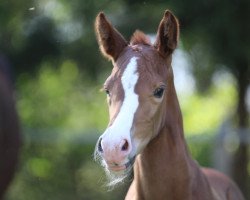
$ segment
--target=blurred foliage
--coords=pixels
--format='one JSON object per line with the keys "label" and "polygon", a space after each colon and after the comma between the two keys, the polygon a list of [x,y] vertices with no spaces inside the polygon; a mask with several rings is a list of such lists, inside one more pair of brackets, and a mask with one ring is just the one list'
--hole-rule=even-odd
{"label": "blurred foliage", "polygon": [[204,96],[199,93],[193,94],[189,96],[184,96],[180,95],[179,101],[180,101],[182,111],[184,118],[184,122],[185,132],[189,134],[200,134],[206,132],[214,133],[219,127],[223,121],[230,116],[235,112],[235,105],[237,97],[237,94],[232,76],[224,77],[223,81],[219,79],[213,83],[209,90]]}
{"label": "blurred foliage", "polygon": [[18,97],[19,101],[17,102],[21,118],[26,127],[35,128],[40,128],[44,127],[49,128],[70,128],[74,130],[84,130],[93,128],[97,130],[101,129],[106,125],[108,117],[106,113],[105,94],[99,92],[100,85],[95,87],[91,81],[89,80],[87,76],[80,72],[75,62],[66,59],[57,69],[53,68],[50,63],[44,63],[37,76],[31,76],[28,74],[23,74],[18,78],[17,83]]}
{"label": "blurred foliage", "polygon": [[18,3],[12,1],[8,1],[0,4],[0,13],[5,13],[5,10],[10,10],[7,15],[3,14],[0,17],[1,22],[0,47],[0,51],[9,57],[14,67],[16,76],[28,71],[34,73],[41,67],[41,63],[45,61],[49,62],[55,65],[62,60],[73,60],[95,80],[98,76],[99,67],[104,61],[101,59],[95,59],[94,57],[100,58],[94,35],[93,23],[95,16],[99,10],[115,10],[119,12],[121,6],[120,1],[113,2],[108,0],[104,1],[94,1],[88,0],[80,1],[76,0],[68,2],[61,0],[26,0]]}
{"label": "blurred foliage", "polygon": [[[63,142],[58,139],[54,140],[48,135],[49,140],[41,141],[30,141],[30,143],[26,142],[23,148],[19,172],[8,194],[6,199],[24,200],[31,199],[43,200],[48,199],[54,200],[59,199],[65,200],[72,199],[111,199],[109,200],[121,199],[121,196],[124,195],[124,188],[116,190],[116,193],[108,193],[106,187],[104,187],[105,177],[103,169],[92,160],[91,156],[93,152],[93,139],[91,143],[84,141],[80,142],[76,140],[74,142],[65,140]],[[26,137],[29,137],[30,132],[26,132]],[[31,131],[35,132],[37,131],[33,130]]]}
{"label": "blurred foliage", "polygon": [[[60,0],[28,0],[16,1],[10,0],[0,2],[0,54],[6,56],[12,64],[16,87],[17,104],[23,128],[24,142],[20,160],[20,166],[15,180],[6,197],[7,200],[56,199],[123,199],[126,186],[110,192],[104,187],[105,177],[103,170],[92,159],[93,150],[99,133],[106,127],[108,116],[105,95],[98,90],[110,70],[111,64],[101,57],[95,38],[93,24],[96,14],[100,11],[104,11],[115,26],[129,39],[135,29],[141,29],[147,33],[154,34],[165,9],[171,9],[180,20],[182,44],[190,57],[197,90],[191,96],[179,94],[181,106],[184,116],[184,123],[191,152],[200,163],[209,166],[211,162],[214,134],[224,118],[235,113],[238,100],[239,76],[241,68],[249,78],[249,62],[250,49],[249,40],[250,30],[248,21],[250,12],[249,0],[233,1],[186,1],[114,0],[74,0],[70,1]],[[231,71],[230,79],[225,78],[226,71]],[[205,140],[198,140],[204,136]]]}

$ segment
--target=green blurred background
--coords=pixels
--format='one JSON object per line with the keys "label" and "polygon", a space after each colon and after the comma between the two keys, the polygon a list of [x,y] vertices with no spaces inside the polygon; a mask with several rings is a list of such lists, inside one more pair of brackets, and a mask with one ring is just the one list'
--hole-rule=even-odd
{"label": "green blurred background", "polygon": [[93,25],[95,17],[99,11],[104,11],[112,23],[128,40],[136,29],[142,30],[153,38],[165,9],[171,9],[179,19],[181,32],[179,47],[175,53],[173,66],[175,73],[175,82],[184,118],[185,133],[193,157],[197,159],[201,165],[212,166],[232,176],[249,199],[250,178],[249,149],[249,126],[250,92],[249,86],[250,74],[250,0],[228,0],[202,0],[198,1],[164,0],[115,0],[26,0],[18,1],[10,0],[0,2],[0,56],[10,63],[15,89],[16,101],[22,127],[23,146],[20,153],[20,163],[15,177],[6,194],[6,200],[32,200],[107,199],[111,200],[123,199],[128,183],[114,190],[108,192],[105,186],[105,175],[102,168],[92,160],[96,140],[105,128],[108,121],[108,115],[106,103],[106,95],[99,91],[105,79],[111,70],[112,65],[101,56],[95,38]]}

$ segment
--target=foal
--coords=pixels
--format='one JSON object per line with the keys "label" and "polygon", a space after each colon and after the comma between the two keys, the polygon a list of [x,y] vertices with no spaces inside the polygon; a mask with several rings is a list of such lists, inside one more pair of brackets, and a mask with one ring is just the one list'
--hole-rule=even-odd
{"label": "foal", "polygon": [[102,54],[113,62],[113,69],[111,74],[104,84],[103,89],[106,91],[109,108],[110,121],[106,130],[100,137],[97,143],[95,154],[101,161],[111,179],[111,184],[115,184],[123,179],[133,167],[134,175],[134,179],[127,194],[126,199],[149,200],[162,200],[166,199],[175,200],[243,200],[242,194],[233,182],[228,178],[215,170],[202,168],[190,157],[184,137],[182,117],[174,85],[174,80],[171,64],[172,58],[172,54],[177,45],[179,30],[178,21],[170,11],[166,11],[162,19],[158,28],[155,45],[152,45],[147,37],[141,31],[136,31],[129,44],[122,36],[107,20],[103,13],[99,13],[96,19],[95,25],[97,37]]}

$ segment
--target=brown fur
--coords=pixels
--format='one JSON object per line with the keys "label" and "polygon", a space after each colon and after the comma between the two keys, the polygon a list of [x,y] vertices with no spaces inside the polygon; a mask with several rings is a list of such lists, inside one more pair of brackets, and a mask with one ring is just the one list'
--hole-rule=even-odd
{"label": "brown fur", "polygon": [[147,45],[151,45],[151,43],[149,37],[147,36],[142,32],[138,30],[133,34],[133,35],[130,41],[131,46],[132,45],[141,44]]}
{"label": "brown fur", "polygon": [[126,40],[123,37],[117,30],[112,27],[112,26],[107,20],[104,14],[102,13],[103,12],[99,13],[96,19],[95,27],[96,33],[98,40],[98,44],[99,42],[100,49],[104,56],[110,59],[116,60],[119,55],[124,48],[127,44]]}
{"label": "brown fur", "polygon": [[[136,32],[131,40],[131,45],[127,46],[121,44],[125,44],[124,40],[111,26],[103,17],[97,17],[96,24],[100,24],[97,34],[99,39],[112,37],[116,34],[116,37],[109,40],[98,40],[104,55],[109,54],[109,49],[119,52],[110,54],[115,59],[113,71],[105,84],[112,93],[109,106],[110,112],[110,126],[116,117],[122,104],[124,98],[124,94],[121,83],[121,77],[129,61],[133,56],[138,58],[137,64],[139,77],[134,91],[139,97],[139,106],[134,116],[133,125],[131,129],[131,136],[133,140],[140,141],[141,144],[145,144],[141,150],[138,150],[133,169],[134,171],[134,179],[130,187],[126,197],[127,200],[161,200],[165,199],[176,200],[242,200],[244,199],[240,191],[232,181],[224,175],[214,170],[201,168],[190,156],[184,137],[182,116],[175,89],[173,73],[171,65],[172,58],[172,54],[177,45],[179,33],[179,26],[178,21],[170,11],[166,11],[160,23],[158,30],[155,44],[152,47],[144,34],[140,32]],[[151,94],[160,86],[165,86],[164,95],[161,99],[157,99]],[[104,31],[102,26],[108,28],[108,34]],[[114,45],[115,40],[119,45]]]}
{"label": "brown fur", "polygon": [[160,53],[164,56],[167,56],[173,53],[173,52],[177,46],[179,35],[179,24],[177,18],[174,17],[171,12],[167,10],[166,12],[165,10],[164,16],[159,25],[159,27],[157,33],[157,40],[156,38],[155,46],[159,52]]}

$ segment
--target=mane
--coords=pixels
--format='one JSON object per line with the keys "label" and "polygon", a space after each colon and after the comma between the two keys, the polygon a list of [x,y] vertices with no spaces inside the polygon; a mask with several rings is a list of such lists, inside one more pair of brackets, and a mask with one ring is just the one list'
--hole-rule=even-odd
{"label": "mane", "polygon": [[142,31],[136,30],[132,36],[130,42],[131,45],[143,44],[146,45],[152,45],[148,36],[143,33]]}

